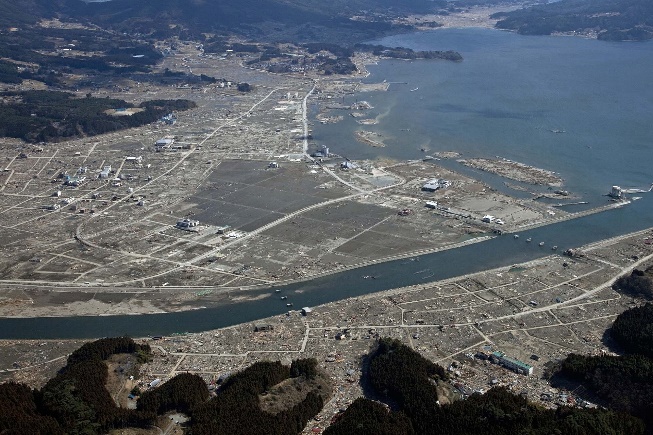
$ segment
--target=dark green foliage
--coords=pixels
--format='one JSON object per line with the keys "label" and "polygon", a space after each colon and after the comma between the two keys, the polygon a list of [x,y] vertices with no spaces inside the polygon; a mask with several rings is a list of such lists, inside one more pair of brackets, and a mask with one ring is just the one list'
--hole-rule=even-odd
{"label": "dark green foliage", "polygon": [[251,44],[232,43],[230,47],[234,52],[251,53],[257,53],[260,51],[257,45]]}
{"label": "dark green foliage", "polygon": [[325,75],[337,74],[348,75],[358,70],[355,65],[350,59],[346,58],[330,59],[332,58],[321,58],[321,62],[320,69]]}
{"label": "dark green foliage", "polygon": [[[88,21],[113,30],[116,39],[126,33],[161,39],[175,37],[185,40],[192,39],[203,40],[203,33],[235,34],[248,38],[264,37],[282,41],[295,40],[302,41],[332,41],[334,37],[346,41],[361,41],[411,27],[392,24],[391,19],[406,13],[435,11],[446,7],[447,2],[443,0],[413,0],[409,2],[402,0],[335,0],[327,2],[315,0],[185,0],[117,0],[87,3],[77,0],[25,0],[21,6],[10,0],[0,0],[0,21],[4,13],[8,15],[3,27],[37,23],[41,16],[49,17],[58,16],[64,18]],[[349,18],[364,11],[373,15],[375,20],[354,21]],[[251,46],[233,48],[238,49],[252,50]]]}
{"label": "dark green foliage", "polygon": [[113,354],[120,353],[130,353],[140,350],[149,352],[149,346],[138,345],[127,337],[101,339],[84,345],[69,356],[67,364],[58,375],[50,380],[39,393],[37,402],[42,413],[55,418],[68,434],[87,434],[102,433],[114,428],[125,427],[143,427],[152,424],[156,414],[146,412],[138,412],[117,407],[105,386],[108,378],[108,369],[104,360]]}
{"label": "dark green foliage", "polygon": [[[614,323],[610,332],[615,341],[629,354],[622,356],[587,356],[571,354],[561,363],[558,375],[581,383],[596,394],[611,409],[630,413],[643,419],[647,424],[649,433],[653,431],[653,304],[648,303],[640,307],[631,308],[618,316]],[[634,272],[636,277],[644,272]]]}
{"label": "dark green foliage", "polygon": [[405,395],[406,391],[418,385],[427,385],[432,386],[431,391],[427,396],[434,397],[437,402],[437,393],[432,381],[447,380],[448,376],[444,368],[426,359],[410,348],[397,340],[387,338],[379,339],[378,348],[372,357],[369,372],[372,383],[375,389],[388,395],[401,399]]}
{"label": "dark green foliage", "polygon": [[21,83],[22,79],[19,75],[18,69],[16,65],[12,63],[0,60],[0,82],[9,83]]}
{"label": "dark green foliage", "polygon": [[609,40],[645,40],[653,38],[653,3],[649,0],[562,0],[505,13],[495,14],[491,17],[502,19],[497,24],[498,28],[515,30],[523,34],[549,34],[556,32],[584,31],[588,29],[599,29],[598,39]]}
{"label": "dark green foliage", "polygon": [[406,59],[438,59],[454,61],[458,62],[463,60],[462,55],[455,51],[415,51],[409,48],[399,47],[388,47],[381,45],[357,44],[355,49],[372,53],[375,55],[393,58]]}
{"label": "dark green foliage", "polygon": [[626,311],[619,315],[613,324],[611,331],[612,336],[627,352],[641,354],[653,359],[653,304],[648,303],[642,306],[633,308]]}
{"label": "dark green foliage", "polygon": [[133,353],[137,351],[143,351],[148,353],[151,351],[149,345],[145,344],[143,345],[135,343],[130,337],[117,337],[115,338],[105,338],[84,344],[83,346],[76,350],[68,357],[67,364],[67,369],[81,362],[92,360],[106,360],[110,355],[121,353]]}
{"label": "dark green foliage", "polygon": [[290,377],[290,368],[277,362],[258,362],[241,372],[230,377],[221,388],[215,398],[193,409],[190,431],[192,435],[216,434],[243,435],[259,434],[274,435],[286,435],[300,432],[305,426],[308,420],[322,409],[323,403],[321,397],[313,393],[309,393],[304,400],[291,408],[273,415],[260,409],[258,396],[276,384]]}
{"label": "dark green foliage", "polygon": [[302,376],[308,379],[313,379],[317,376],[318,372],[317,367],[318,364],[316,358],[312,358],[308,359],[300,359],[292,361],[290,369],[290,376],[294,378]]}
{"label": "dark green foliage", "polygon": [[314,54],[320,51],[327,51],[331,53],[335,56],[341,58],[348,58],[354,55],[354,49],[347,47],[343,47],[337,44],[324,42],[322,43],[307,43],[303,44],[307,49],[308,52]]}
{"label": "dark green foliage", "polygon": [[[535,434],[539,435],[558,434],[643,434],[643,424],[636,418],[604,410],[562,409],[555,411],[541,409],[505,389],[496,388],[483,395],[475,394],[464,400],[441,406],[437,405],[436,381],[447,379],[445,370],[422,357],[411,349],[396,340],[381,339],[377,350],[371,357],[369,372],[371,384],[380,393],[395,401],[409,418],[415,433],[426,435],[468,435]],[[338,427],[339,433],[358,433],[353,419],[348,419],[353,425],[349,429]]]}
{"label": "dark green foliage", "polygon": [[616,291],[634,297],[641,297],[649,300],[653,300],[653,280],[651,276],[653,273],[653,268],[650,268],[645,271],[643,271],[636,269],[629,275],[622,276],[616,280],[612,287]]}
{"label": "dark green foliage", "polygon": [[324,435],[413,435],[414,433],[410,420],[401,412],[390,412],[384,405],[368,399],[360,398],[355,400],[339,418],[325,430]]}
{"label": "dark green foliage", "polygon": [[594,435],[643,434],[643,424],[638,419],[625,415],[603,410],[592,410],[562,407],[556,410],[545,410],[535,406],[522,397],[514,394],[503,388],[493,388],[484,395],[474,394],[464,401],[459,401],[442,407],[437,429],[426,433],[456,435],[471,434],[486,435],[503,434],[531,434],[536,435],[563,434]]}
{"label": "dark green foliage", "polygon": [[[25,66],[25,70],[18,74],[18,78],[39,80],[51,85],[58,85],[62,83],[49,74],[55,70],[57,74],[66,73],[85,73],[90,70],[110,74],[114,73],[149,72],[150,66],[155,64],[163,57],[153,45],[138,39],[132,39],[129,35],[97,29],[91,30],[73,28],[69,29],[51,28],[33,25],[41,16],[50,17],[54,12],[43,12],[47,10],[71,10],[63,6],[66,1],[25,0],[32,3],[47,3],[47,7],[41,9],[35,8],[32,18],[22,23],[14,22],[0,27],[4,29],[14,26],[19,27],[17,31],[10,32],[4,31],[0,32],[0,57],[30,63],[38,66]],[[9,83],[16,83],[16,74],[11,70],[9,76],[3,75],[0,68],[0,80]],[[8,0],[0,0],[0,23],[3,19],[3,14],[10,6]],[[69,50],[74,40],[74,51]],[[68,0],[68,3],[76,3],[72,0]]]}
{"label": "dark green foliage", "polygon": [[642,355],[610,356],[587,356],[571,354],[563,361],[559,374],[568,378],[574,379],[582,383],[597,394],[606,404],[611,409],[626,412],[644,419],[650,428],[653,421],[653,360]]}
{"label": "dark green foliage", "polygon": [[160,100],[144,102],[139,105],[147,110],[128,116],[110,116],[104,112],[109,109],[126,108],[133,106],[123,100],[89,97],[76,99],[73,94],[50,91],[26,91],[15,93],[4,93],[5,96],[14,97],[14,102],[0,105],[0,118],[4,119],[0,127],[0,136],[20,138],[29,142],[54,141],[86,135],[90,136],[143,125],[153,122],[172,111],[180,111],[195,107],[195,103],[185,100]]}
{"label": "dark green foliage", "polygon": [[209,392],[203,379],[198,375],[186,373],[182,373],[167,381],[161,386],[157,388],[143,393],[138,400],[137,409],[148,412],[159,414],[163,414],[169,411],[174,410],[190,414],[192,409],[198,405],[205,402],[209,397]]}
{"label": "dark green foliage", "polygon": [[5,434],[63,435],[64,431],[53,417],[43,415],[38,411],[33,391],[25,385],[10,382],[8,383],[0,384],[0,433]]}
{"label": "dark green foliage", "polygon": [[384,338],[379,341],[378,348],[371,358],[369,369],[369,375],[372,386],[375,390],[397,402],[411,419],[416,433],[428,433],[429,428],[436,427],[436,413],[438,397],[436,385],[437,381],[448,379],[446,371],[440,366],[422,357],[421,355],[399,341],[394,339]]}

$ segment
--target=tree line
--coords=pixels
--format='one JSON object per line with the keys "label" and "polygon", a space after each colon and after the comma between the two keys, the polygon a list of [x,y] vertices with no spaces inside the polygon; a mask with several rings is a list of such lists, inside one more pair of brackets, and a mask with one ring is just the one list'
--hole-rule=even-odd
{"label": "tree line", "polygon": [[640,420],[631,416],[607,410],[595,410],[562,407],[555,410],[543,409],[504,388],[493,388],[485,394],[474,393],[468,399],[438,406],[437,383],[448,379],[446,371],[441,367],[425,359],[419,354],[397,340],[381,339],[378,348],[371,356],[368,373],[369,380],[375,391],[398,407],[398,411],[392,411],[367,399],[358,399],[325,431],[325,435],[356,434],[381,434],[460,435],[569,434],[587,435],[624,434],[642,434],[645,428]]}
{"label": "tree line", "polygon": [[653,300],[653,267],[649,267],[646,271],[635,269],[630,274],[619,277],[615,282],[612,287],[615,291],[634,297],[641,297],[647,300]]}
{"label": "tree line", "polygon": [[84,345],[69,356],[66,366],[40,390],[32,390],[26,386],[14,383],[0,384],[0,434],[93,434],[104,433],[115,428],[132,427],[146,427],[152,424],[156,417],[156,413],[130,410],[117,407],[105,386],[108,378],[108,368],[104,360],[113,354],[139,352],[150,353],[149,345],[136,344],[132,339],[125,337],[101,339]]}
{"label": "tree line", "polygon": [[645,421],[647,434],[653,433],[653,304],[648,303],[640,307],[635,307],[625,311],[617,317],[610,331],[612,338],[627,353],[621,356],[603,355],[597,356],[570,354],[562,362],[556,373],[562,379],[570,379],[580,383],[598,396],[608,408],[637,416]]}
{"label": "tree line", "polygon": [[536,5],[518,10],[493,14],[491,18],[499,19],[496,28],[515,30],[522,34],[541,35],[547,35],[556,32],[567,32],[592,30],[598,32],[598,40],[622,41],[629,40],[647,40],[653,38],[653,3],[648,0],[596,0],[592,1],[578,0],[562,0],[562,1]]}
{"label": "tree line", "polygon": [[194,102],[187,100],[156,100],[143,102],[136,107],[144,109],[129,116],[111,116],[105,112],[110,109],[131,108],[135,105],[117,99],[96,98],[89,95],[85,98],[76,98],[73,94],[55,91],[26,91],[22,92],[7,92],[0,94],[10,101],[0,105],[0,118],[4,119],[0,126],[0,136],[19,138],[27,142],[40,142],[57,141],[82,136],[91,136],[144,125],[158,120],[163,116],[173,111],[181,111],[196,107]]}

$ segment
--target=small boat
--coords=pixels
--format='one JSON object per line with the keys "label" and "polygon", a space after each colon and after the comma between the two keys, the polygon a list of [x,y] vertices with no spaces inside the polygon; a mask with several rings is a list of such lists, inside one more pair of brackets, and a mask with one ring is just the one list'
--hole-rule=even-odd
{"label": "small boat", "polygon": [[281,299],[282,300],[286,300],[287,298],[287,296],[281,296],[280,300]]}
{"label": "small boat", "polygon": [[278,293],[282,291],[280,289],[276,289],[275,292]]}
{"label": "small boat", "polygon": [[540,242],[539,245],[539,246],[543,246],[544,244],[544,242]]}
{"label": "small boat", "polygon": [[294,305],[291,303],[287,303],[286,305],[287,307],[291,307]]}
{"label": "small boat", "polygon": [[532,241],[532,237],[531,239],[530,237],[526,239],[526,242],[531,242]]}
{"label": "small boat", "polygon": [[418,90],[420,88],[418,87],[415,88],[410,90],[410,92],[413,92]]}
{"label": "small boat", "polygon": [[517,234],[515,234],[514,237],[515,239],[519,239],[517,238],[521,237]]}
{"label": "small boat", "polygon": [[555,250],[559,249],[558,248],[558,247],[559,246],[555,245],[550,249]]}

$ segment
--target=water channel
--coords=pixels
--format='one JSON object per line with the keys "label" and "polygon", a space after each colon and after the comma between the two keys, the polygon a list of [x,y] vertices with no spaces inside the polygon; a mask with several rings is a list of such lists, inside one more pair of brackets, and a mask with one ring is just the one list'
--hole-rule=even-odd
{"label": "water channel", "polygon": [[[613,184],[646,187],[652,182],[653,138],[650,115],[653,111],[653,88],[647,85],[653,65],[653,43],[621,44],[562,37],[527,37],[485,29],[452,29],[396,36],[379,42],[389,45],[436,50],[458,49],[466,59],[461,63],[434,61],[415,62],[385,61],[371,68],[370,81],[408,81],[423,92],[393,87],[389,91],[350,97],[370,100],[378,109],[379,124],[368,127],[389,137],[387,148],[374,149],[350,140],[355,129],[361,127],[350,118],[335,126],[315,126],[315,140],[352,159],[387,157],[402,159],[421,158],[420,146],[443,151],[459,150],[466,156],[493,157],[497,155],[559,172],[566,181],[566,187],[595,205],[608,203],[604,195]],[[563,250],[653,226],[653,193],[621,208],[529,230],[518,239],[506,235],[464,247],[420,256],[419,261],[406,259],[368,266],[277,288],[298,308],[317,305],[378,291],[444,279],[535,259],[552,254],[550,247],[557,244],[559,254]],[[144,336],[209,330],[285,313],[288,309],[271,289],[252,291],[251,295],[266,294],[271,297],[240,303],[231,303],[197,310],[164,314],[78,317],[0,318],[0,339],[21,339],[90,338],[121,335]],[[502,189],[491,176],[484,175],[483,181]]]}

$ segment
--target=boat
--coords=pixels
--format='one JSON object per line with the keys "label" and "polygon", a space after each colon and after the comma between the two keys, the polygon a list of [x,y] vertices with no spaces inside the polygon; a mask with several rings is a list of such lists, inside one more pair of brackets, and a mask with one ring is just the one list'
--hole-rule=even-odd
{"label": "boat", "polygon": [[555,245],[550,249],[555,250],[557,250],[558,246],[556,245]]}
{"label": "boat", "polygon": [[287,298],[287,296],[281,296],[280,300],[281,299],[282,300],[286,300]]}
{"label": "boat", "polygon": [[540,242],[539,245],[539,246],[543,246],[544,244],[544,242]]}
{"label": "boat", "polygon": [[526,242],[531,242],[532,241],[532,237],[531,239],[530,237],[526,239]]}
{"label": "boat", "polygon": [[517,234],[515,234],[514,237],[515,239],[519,239],[517,238],[521,237]]}
{"label": "boat", "polygon": [[410,90],[410,92],[413,92],[418,90],[420,88],[418,87],[415,88]]}
{"label": "boat", "polygon": [[291,303],[287,303],[286,305],[287,307],[291,307],[294,305]]}
{"label": "boat", "polygon": [[278,293],[282,291],[280,289],[276,289],[275,292]]}

